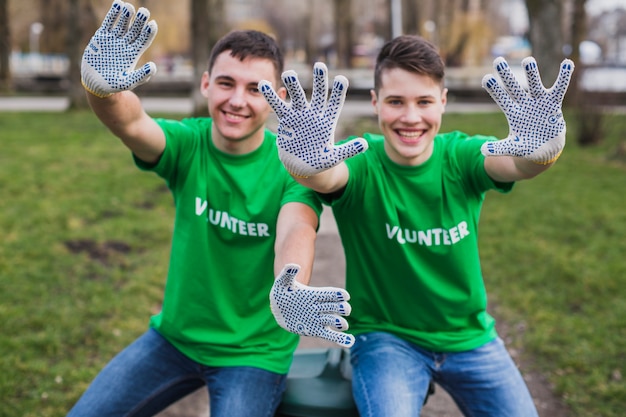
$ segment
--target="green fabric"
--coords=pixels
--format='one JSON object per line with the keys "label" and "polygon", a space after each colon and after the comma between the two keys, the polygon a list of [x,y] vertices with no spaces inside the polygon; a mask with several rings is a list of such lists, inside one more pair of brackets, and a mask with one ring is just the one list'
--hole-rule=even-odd
{"label": "green fabric", "polygon": [[211,140],[211,118],[194,118],[181,121],[157,119],[167,138],[165,151],[157,164],[152,167],[135,158],[136,163],[141,169],[154,171],[166,181],[173,195],[176,211],[169,268],[161,312],[151,318],[150,325],[188,357],[207,366],[253,366],[279,373],[287,373],[299,337],[280,328],[271,314],[268,297],[274,278],[273,266],[276,219],[281,206],[289,202],[304,202],[320,213],[321,205],[314,193],[296,183],[283,168],[277,156],[274,133],[266,131],[263,145],[250,154],[239,156],[226,154],[216,149]]}
{"label": "green fabric", "polygon": [[473,349],[497,337],[493,318],[486,312],[487,298],[481,271],[478,249],[478,231],[479,215],[486,191],[490,189],[508,192],[514,184],[495,184],[485,172],[480,146],[491,137],[470,137],[457,131],[435,137],[433,156],[422,165],[413,167],[396,165],[385,155],[383,136],[366,134],[370,147],[364,154],[347,160],[350,178],[344,193],[332,205],[346,254],[346,286],[351,295],[350,331],[357,335],[373,331],[389,332],[431,351],[461,351]]}

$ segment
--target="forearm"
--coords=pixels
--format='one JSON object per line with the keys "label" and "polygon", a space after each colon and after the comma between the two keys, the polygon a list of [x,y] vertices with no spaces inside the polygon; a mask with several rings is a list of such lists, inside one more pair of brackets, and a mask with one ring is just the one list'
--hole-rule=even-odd
{"label": "forearm", "polygon": [[275,248],[274,271],[276,276],[281,271],[286,264],[298,264],[301,268],[298,277],[298,281],[306,285],[309,283],[312,271],[315,251],[315,242],[317,233],[318,219],[317,215],[312,208],[301,203],[288,203],[282,208],[277,221],[277,226]]}
{"label": "forearm", "polygon": [[304,186],[323,194],[329,194],[344,188],[347,183],[349,175],[349,171],[344,161],[338,165],[320,173],[309,177],[300,177],[294,176],[294,179]]}
{"label": "forearm", "polygon": [[512,182],[530,179],[546,171],[553,163],[544,165],[533,162],[520,157],[504,156],[486,156],[484,163],[485,169],[487,173],[494,181],[503,182]]}
{"label": "forearm", "polygon": [[274,271],[276,276],[286,264],[293,263],[300,265],[301,269],[298,275],[298,281],[305,285],[309,284],[312,272],[315,247],[316,231],[309,226],[301,225],[293,228],[280,242],[277,240],[275,251],[275,256]]}
{"label": "forearm", "polygon": [[138,96],[133,91],[123,91],[104,98],[100,98],[86,91],[89,104],[98,118],[113,134],[120,138],[127,147],[143,161],[151,163],[157,161],[165,147],[165,137],[160,127],[144,110]]}
{"label": "forearm", "polygon": [[104,98],[98,97],[86,91],[88,101],[92,109],[101,122],[117,136],[121,138],[127,137],[132,135],[132,128],[138,120],[142,119],[145,113],[142,107],[140,100],[136,94],[131,91],[123,91]]}

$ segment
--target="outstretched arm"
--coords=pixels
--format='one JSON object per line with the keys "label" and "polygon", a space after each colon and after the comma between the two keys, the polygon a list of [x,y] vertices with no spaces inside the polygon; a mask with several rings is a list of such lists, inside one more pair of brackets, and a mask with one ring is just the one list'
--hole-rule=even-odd
{"label": "outstretched arm", "polygon": [[546,89],[541,80],[535,59],[530,56],[522,61],[529,87],[528,91],[523,90],[504,58],[497,58],[494,62],[494,67],[502,81],[502,87],[492,74],[488,74],[483,79],[483,86],[505,114],[510,130],[507,138],[498,141],[485,143],[481,149],[485,157],[485,169],[492,179],[503,182],[515,181],[531,178],[546,170],[558,159],[565,145],[566,125],[562,111],[562,104],[574,67],[573,62],[567,59],[562,62],[558,78],[550,89]]}
{"label": "outstretched arm", "polygon": [[329,193],[343,188],[348,181],[348,169],[342,161],[367,150],[368,144],[364,139],[358,138],[336,147],[334,141],[334,134],[339,115],[343,106],[348,86],[348,80],[342,75],[335,77],[332,90],[328,99],[328,71],[323,63],[319,62],[314,65],[312,100],[307,102],[304,91],[294,71],[287,71],[282,74],[282,78],[291,99],[290,103],[285,102],[276,93],[269,82],[264,80],[259,83],[259,89],[275,112],[279,121],[277,142],[279,149],[279,156],[288,172],[300,183],[322,193]]}
{"label": "outstretched arm", "polygon": [[144,64],[140,69],[134,69],[139,59],[152,42],[157,32],[157,23],[149,20],[150,12],[142,7],[136,12],[132,4],[115,0],[100,27],[92,37],[84,52],[81,65],[81,80],[87,92],[88,102],[96,115],[137,157],[146,162],[156,162],[165,148],[165,137],[163,132],[155,121],[146,114],[139,99],[131,90],[148,81],[156,71],[156,66],[152,62]]}
{"label": "outstretched arm", "polygon": [[275,273],[277,277],[269,295],[271,310],[278,324],[286,330],[300,335],[316,337],[336,343],[344,347],[350,347],[354,342],[354,336],[343,332],[349,327],[344,316],[350,315],[349,293],[343,289],[332,287],[312,287],[308,286],[311,277],[315,246],[316,231],[318,219],[316,213],[307,205],[300,203],[288,203],[282,208],[278,218],[275,251]]}
{"label": "outstretched arm", "polygon": [[299,281],[308,286],[312,272],[315,249],[316,232],[318,225],[318,217],[314,210],[306,204],[293,202],[285,204],[281,209],[277,221],[276,231],[275,254],[274,271],[276,275],[282,270],[285,264],[290,263],[294,263],[300,265],[300,270]]}

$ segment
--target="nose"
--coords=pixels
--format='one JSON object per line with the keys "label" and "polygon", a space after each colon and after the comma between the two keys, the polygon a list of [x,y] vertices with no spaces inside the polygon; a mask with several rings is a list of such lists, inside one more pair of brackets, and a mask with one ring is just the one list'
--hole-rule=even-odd
{"label": "nose", "polygon": [[401,120],[402,122],[410,124],[419,123],[422,119],[421,109],[417,105],[411,104],[406,106],[402,115]]}
{"label": "nose", "polygon": [[246,93],[245,89],[241,88],[236,88],[230,98],[229,103],[233,108],[242,108],[246,106],[247,102],[246,97]]}

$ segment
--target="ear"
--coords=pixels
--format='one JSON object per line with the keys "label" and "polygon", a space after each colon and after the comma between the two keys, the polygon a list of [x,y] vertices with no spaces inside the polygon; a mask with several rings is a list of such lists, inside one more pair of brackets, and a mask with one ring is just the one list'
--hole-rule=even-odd
{"label": "ear", "polygon": [[208,90],[210,82],[210,78],[209,73],[205,71],[202,76],[200,86],[201,93],[203,97],[208,98]]}
{"label": "ear", "polygon": [[376,92],[374,89],[372,89],[370,90],[371,102],[372,106],[373,105],[375,114],[378,115],[378,108],[377,103],[378,105],[378,100]]}
{"label": "ear", "polygon": [[279,90],[276,90],[277,95],[283,100],[285,100],[287,93],[286,87],[282,86],[277,89]]}
{"label": "ear", "polygon": [[447,96],[448,90],[447,88],[443,88],[442,90],[441,97],[441,103],[443,107],[443,112],[445,112],[445,107],[447,103]]}

